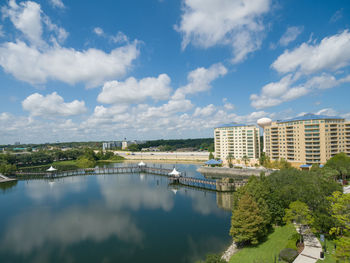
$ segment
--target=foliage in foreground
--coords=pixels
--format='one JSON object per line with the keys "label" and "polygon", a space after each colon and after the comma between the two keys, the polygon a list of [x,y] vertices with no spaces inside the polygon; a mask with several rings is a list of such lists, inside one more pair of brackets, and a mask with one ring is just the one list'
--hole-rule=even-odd
{"label": "foliage in foreground", "polygon": [[[341,186],[332,179],[325,176],[321,173],[313,171],[301,171],[294,169],[284,169],[274,173],[269,176],[251,177],[246,185],[240,188],[235,195],[235,201],[232,220],[235,222],[234,216],[240,209],[238,205],[241,199],[245,198],[246,194],[250,195],[252,199],[258,207],[259,215],[263,217],[264,224],[259,225],[260,229],[256,233],[255,238],[248,236],[244,238],[233,235],[233,239],[237,242],[242,243],[252,243],[251,241],[261,240],[265,237],[272,225],[282,225],[286,222],[282,221],[291,203],[298,201],[304,203],[311,216],[314,220],[309,222],[315,230],[326,234],[334,226],[335,221],[330,212],[331,201],[326,198],[334,192],[341,189]],[[235,233],[239,230],[236,224],[231,224],[231,233]]]}
{"label": "foliage in foreground", "polygon": [[292,263],[298,255],[298,252],[296,250],[288,248],[286,248],[280,251],[282,252],[279,253],[279,257],[283,260],[289,263]]}

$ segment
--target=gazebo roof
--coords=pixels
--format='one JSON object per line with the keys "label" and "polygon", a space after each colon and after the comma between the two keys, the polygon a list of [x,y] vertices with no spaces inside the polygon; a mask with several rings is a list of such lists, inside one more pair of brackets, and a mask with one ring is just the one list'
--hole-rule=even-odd
{"label": "gazebo roof", "polygon": [[58,169],[56,169],[51,166],[50,167],[50,168],[45,171],[56,171]]}
{"label": "gazebo roof", "polygon": [[177,171],[175,167],[172,172],[169,173],[169,175],[175,176],[179,176],[180,174],[181,173]]}
{"label": "gazebo roof", "polygon": [[140,166],[145,166],[146,164],[142,161],[137,165]]}

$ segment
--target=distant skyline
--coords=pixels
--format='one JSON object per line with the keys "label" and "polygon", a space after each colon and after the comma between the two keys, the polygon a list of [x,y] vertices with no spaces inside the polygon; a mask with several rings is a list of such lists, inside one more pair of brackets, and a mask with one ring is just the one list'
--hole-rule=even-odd
{"label": "distant skyline", "polygon": [[0,42],[0,73],[1,93],[0,116],[0,144],[33,143],[76,141],[129,140],[167,139],[213,137],[213,128],[221,124],[234,122],[251,124],[261,117],[268,117],[274,120],[292,118],[307,113],[344,117],[350,120],[350,2],[346,0],[325,1],[279,0],[136,0],[122,1],[102,0],[96,1],[68,0],[23,1],[1,1]]}

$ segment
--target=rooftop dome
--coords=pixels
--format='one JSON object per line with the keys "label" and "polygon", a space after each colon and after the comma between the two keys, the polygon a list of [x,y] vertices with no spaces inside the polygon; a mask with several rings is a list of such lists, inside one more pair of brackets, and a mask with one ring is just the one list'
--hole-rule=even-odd
{"label": "rooftop dome", "polygon": [[261,127],[263,128],[267,126],[271,125],[272,120],[269,118],[265,118],[267,117],[263,118],[262,118],[257,121],[257,124]]}

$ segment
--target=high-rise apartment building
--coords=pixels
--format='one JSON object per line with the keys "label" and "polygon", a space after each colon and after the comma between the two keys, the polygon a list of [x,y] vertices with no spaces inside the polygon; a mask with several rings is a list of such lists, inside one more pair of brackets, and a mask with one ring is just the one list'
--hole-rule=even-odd
{"label": "high-rise apartment building", "polygon": [[260,141],[259,128],[254,125],[234,124],[227,124],[218,127],[214,129],[215,157],[220,159],[226,161],[229,154],[235,159],[241,159],[245,156],[252,160],[257,160],[260,155]]}
{"label": "high-rise apartment building", "polygon": [[295,167],[300,167],[300,165],[324,164],[329,159],[337,153],[344,152],[350,155],[350,123],[343,118],[309,114],[292,119],[275,121],[269,125],[264,127],[264,134],[266,143],[265,147],[267,156],[272,160],[283,158],[289,162]]}

